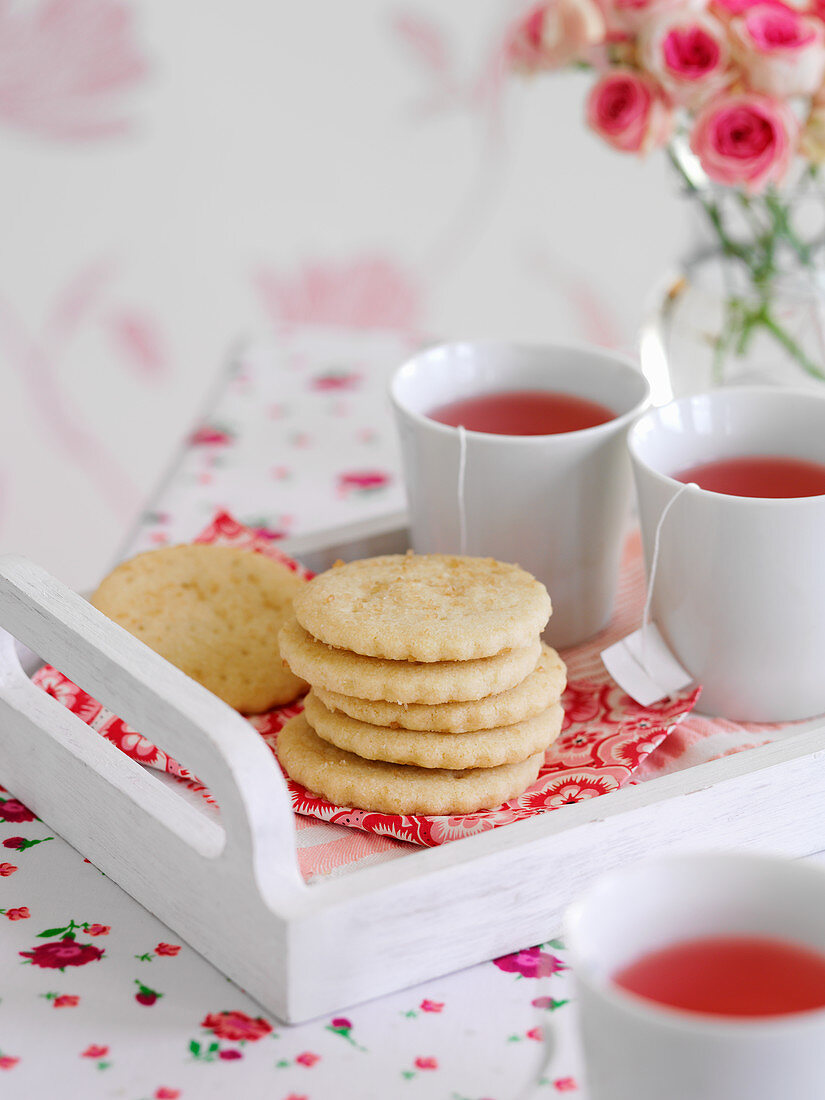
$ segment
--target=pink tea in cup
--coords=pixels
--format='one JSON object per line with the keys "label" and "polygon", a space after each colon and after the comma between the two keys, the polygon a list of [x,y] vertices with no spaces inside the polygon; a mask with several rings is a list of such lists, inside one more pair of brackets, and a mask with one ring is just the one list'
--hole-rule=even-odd
{"label": "pink tea in cup", "polygon": [[515,436],[562,434],[596,426],[615,419],[616,413],[601,404],[571,393],[537,390],[522,390],[497,392],[459,399],[437,407],[428,413],[429,418],[452,427],[462,426],[469,431]]}
{"label": "pink tea in cup", "polygon": [[825,466],[818,463],[789,457],[770,455],[753,455],[722,459],[693,466],[673,475],[675,479],[685,483],[693,482],[703,489],[721,494],[761,498],[792,498],[825,495]]}
{"label": "pink tea in cup", "polygon": [[782,1015],[825,1008],[825,956],[818,951],[779,939],[751,936],[716,936],[680,942],[645,954],[613,975],[613,981],[621,988],[655,1002],[685,1011],[732,1017],[756,1017]]}

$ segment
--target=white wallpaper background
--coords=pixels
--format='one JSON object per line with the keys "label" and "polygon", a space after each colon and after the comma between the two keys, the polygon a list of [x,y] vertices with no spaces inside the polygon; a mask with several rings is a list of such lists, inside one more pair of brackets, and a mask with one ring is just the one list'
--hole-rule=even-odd
{"label": "white wallpaper background", "polygon": [[680,252],[687,218],[660,156],[644,162],[613,152],[585,129],[581,112],[589,77],[572,72],[530,81],[495,76],[501,33],[520,7],[509,0],[317,0],[0,0],[0,550],[28,554],[73,586],[93,586],[201,412],[234,346],[301,320],[393,328],[441,338],[491,336],[537,340],[578,339],[631,348],[650,288]]}

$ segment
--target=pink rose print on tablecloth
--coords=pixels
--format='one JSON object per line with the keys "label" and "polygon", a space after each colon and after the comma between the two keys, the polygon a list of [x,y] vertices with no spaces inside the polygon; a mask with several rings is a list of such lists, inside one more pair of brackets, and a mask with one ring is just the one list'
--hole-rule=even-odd
{"label": "pink rose print on tablecloth", "polygon": [[22,852],[28,849],[45,842],[54,839],[53,837],[42,838],[38,839],[27,839],[21,836],[14,836],[5,839],[2,843],[3,847],[8,849]]}
{"label": "pink rose print on tablecloth", "polygon": [[148,987],[136,979],[135,984],[139,987],[138,991],[135,995],[135,999],[138,1003],[148,1007],[153,1005],[164,995]]}
{"label": "pink rose print on tablecloth", "polygon": [[54,1008],[76,1007],[80,1001],[80,997],[77,995],[59,995],[54,997],[52,1002]]}
{"label": "pink rose print on tablecloth", "polygon": [[424,1070],[438,1070],[438,1062],[436,1058],[432,1057],[417,1057],[414,1062],[417,1069]]}
{"label": "pink rose print on tablecloth", "polygon": [[81,1054],[82,1057],[93,1059],[97,1059],[105,1057],[109,1051],[109,1047],[104,1045],[90,1044]]}
{"label": "pink rose print on tablecloth", "polygon": [[159,1087],[153,1095],[153,1100],[178,1100],[182,1095],[181,1091],[175,1088]]}
{"label": "pink rose print on tablecloth", "polygon": [[110,926],[94,923],[86,926],[85,931],[91,936],[108,935],[111,930]]}
{"label": "pink rose print on tablecloth", "polygon": [[387,487],[392,482],[392,477],[388,472],[379,470],[360,470],[344,472],[338,475],[336,485],[337,496],[344,498],[354,493],[361,495],[370,495]]}
{"label": "pink rose print on tablecloth", "polygon": [[421,1011],[429,1013],[441,1013],[444,1007],[444,1002],[438,1002],[428,999],[424,999],[419,1006]]}
{"label": "pink rose print on tablecloth", "polygon": [[494,959],[494,964],[500,969],[509,973],[514,973],[526,978],[546,978],[566,970],[567,966],[561,959],[554,955],[541,951],[541,945],[533,947]]}
{"label": "pink rose print on tablecloth", "polygon": [[211,1031],[217,1038],[233,1041],[256,1041],[267,1035],[273,1030],[271,1025],[261,1017],[253,1018],[240,1011],[223,1011],[208,1014],[201,1023],[201,1027]]}
{"label": "pink rose print on tablecloth", "polygon": [[362,381],[362,375],[355,371],[339,370],[330,370],[313,377],[310,381],[310,388],[317,392],[352,391],[358,389]]}
{"label": "pink rose print on tablecloth", "polygon": [[234,434],[227,429],[216,425],[204,424],[197,428],[190,436],[188,442],[189,446],[224,446],[234,442]]}
{"label": "pink rose print on tablecloth", "polygon": [[365,1052],[366,1048],[357,1043],[351,1034],[353,1027],[352,1021],[345,1017],[334,1017],[326,1027],[326,1030],[338,1035],[344,1039],[357,1049]]}
{"label": "pink rose print on tablecloth", "polygon": [[308,262],[294,275],[284,275],[268,268],[260,270],[255,277],[265,307],[275,325],[325,324],[358,329],[389,329],[412,331],[416,330],[421,309],[421,295],[415,278],[390,259],[379,256],[366,256],[347,263]]}
{"label": "pink rose print on tablecloth", "polygon": [[29,919],[31,915],[27,906],[7,909],[0,909],[0,914],[4,915],[11,921],[15,921],[25,919]]}
{"label": "pink rose print on tablecloth", "polygon": [[296,1064],[311,1068],[321,1060],[320,1056],[312,1052],[306,1051],[308,1052],[303,1052],[296,1056],[295,1060]]}
{"label": "pink rose print on tablecloth", "polygon": [[68,937],[64,937],[61,941],[36,946],[32,950],[18,953],[23,957],[29,959],[33,965],[44,968],[63,970],[66,966],[81,966],[94,961],[99,961],[104,955],[104,951],[90,944],[81,944]]}
{"label": "pink rose print on tablecloth", "polygon": [[553,1083],[554,1089],[559,1092],[569,1092],[578,1090],[578,1086],[574,1078],[570,1077],[556,1079]]}
{"label": "pink rose print on tablecloth", "polygon": [[18,870],[17,866],[7,862],[0,863],[0,877],[8,877]]}
{"label": "pink rose print on tablecloth", "polygon": [[158,956],[177,956],[181,950],[181,946],[161,942],[156,945],[155,952]]}
{"label": "pink rose print on tablecloth", "polygon": [[22,803],[18,800],[13,798],[5,799],[0,798],[0,820],[13,823],[22,823],[36,820],[35,815]]}
{"label": "pink rose print on tablecloth", "polygon": [[131,6],[118,0],[43,0],[39,3],[14,4],[4,0],[0,5],[0,122],[50,138],[73,141],[93,140],[122,135],[132,127],[118,100],[144,78],[148,66],[135,40]]}
{"label": "pink rose print on tablecloth", "polygon": [[20,1058],[0,1053],[0,1070],[10,1070],[19,1063]]}

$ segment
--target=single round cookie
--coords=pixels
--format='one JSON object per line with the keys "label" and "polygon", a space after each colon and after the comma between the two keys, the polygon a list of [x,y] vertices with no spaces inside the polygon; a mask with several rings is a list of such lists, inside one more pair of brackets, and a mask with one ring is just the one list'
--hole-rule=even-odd
{"label": "single round cookie", "polygon": [[312,637],[291,615],[279,634],[280,653],[294,673],[316,686],[363,699],[385,700],[390,702],[435,704],[455,700],[476,699],[514,687],[534,669],[540,656],[541,646],[538,638],[525,647],[506,651],[491,657],[461,662],[438,662],[422,663],[387,660],[365,656],[329,646]]}
{"label": "single round cookie", "polygon": [[542,644],[542,653],[537,665],[521,682],[511,689],[475,700],[434,704],[408,703],[399,704],[385,701],[356,698],[313,684],[313,690],[318,699],[327,707],[374,726],[421,731],[459,733],[505,726],[531,718],[559,700],[566,687],[566,667],[556,651]]}
{"label": "single round cookie", "polygon": [[304,713],[308,723],[323,740],[362,758],[441,769],[491,768],[523,760],[539,751],[544,751],[555,741],[561,730],[564,711],[558,703],[531,718],[506,726],[462,733],[442,733],[391,729],[362,722],[337,711],[330,711],[311,691],[305,700]]}
{"label": "single round cookie", "polygon": [[291,613],[292,598],[307,582],[281,564],[250,550],[202,544],[173,546],[145,552],[123,563],[105,578],[90,600],[94,606],[238,711],[255,714],[294,700],[308,685],[283,665],[278,648],[278,632],[287,614]]}
{"label": "single round cookie", "polygon": [[526,646],[542,632],[551,613],[551,601],[543,585],[520,567],[491,559],[437,554],[419,555],[411,553],[358,560],[338,565],[314,578],[295,599],[295,612],[299,623],[314,637],[330,645],[373,657],[424,662],[461,661],[492,656],[502,651]]}
{"label": "single round cookie", "polygon": [[539,752],[522,761],[488,769],[440,770],[366,760],[327,743],[312,730],[302,713],[288,722],[278,734],[277,755],[290,778],[334,804],[391,814],[457,815],[493,808],[522,793],[536,780],[544,758],[544,752]]}

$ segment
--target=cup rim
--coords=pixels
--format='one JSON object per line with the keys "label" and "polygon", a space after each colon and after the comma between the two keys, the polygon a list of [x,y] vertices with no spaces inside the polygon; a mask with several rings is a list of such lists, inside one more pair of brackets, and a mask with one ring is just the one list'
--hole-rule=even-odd
{"label": "cup rim", "polygon": [[464,434],[474,440],[495,443],[505,442],[517,446],[535,446],[538,441],[545,443],[549,440],[570,437],[580,439],[613,432],[636,419],[650,403],[650,384],[632,357],[621,352],[582,341],[539,343],[485,339],[474,339],[446,341],[431,345],[408,358],[393,371],[388,387],[390,399],[394,407],[418,425],[448,436],[457,436],[459,428],[446,425],[412,409],[397,396],[396,389],[402,371],[419,360],[435,352],[456,347],[515,349],[522,351],[540,352],[550,350],[584,352],[603,357],[617,367],[625,368],[639,378],[643,388],[643,395],[631,409],[597,425],[567,432],[538,435],[511,435],[464,429]]}
{"label": "cup rim", "polygon": [[[740,1017],[689,1011],[664,1004],[624,989],[605,977],[593,973],[582,961],[575,946],[576,926],[581,921],[584,908],[595,892],[598,885],[624,874],[627,868],[616,868],[602,876],[568,907],[563,917],[563,937],[571,958],[571,968],[576,979],[591,987],[612,1006],[632,1015],[643,1022],[674,1030],[703,1036],[723,1032],[730,1037],[748,1034],[763,1035],[788,1031],[795,1028],[820,1026],[825,1020],[825,1006],[804,1011],[764,1016]],[[825,870],[817,865],[762,852],[729,851],[664,853],[641,861],[643,865],[652,866],[684,863],[691,864],[711,862],[746,863],[771,867],[790,865],[809,877],[815,876],[825,881]],[[782,938],[780,932],[768,938]]]}
{"label": "cup rim", "polygon": [[627,446],[631,459],[662,484],[671,486],[676,492],[687,484],[692,484],[694,493],[711,499],[731,501],[733,507],[754,506],[778,508],[815,506],[825,500],[825,494],[790,497],[765,497],[730,494],[702,488],[694,483],[686,483],[657,469],[639,453],[642,433],[650,422],[665,410],[678,405],[686,406],[699,399],[724,400],[737,400],[739,396],[767,397],[780,400],[790,397],[807,401],[814,400],[825,403],[825,395],[797,387],[784,387],[765,385],[742,385],[708,390],[674,399],[664,404],[644,410],[628,431]]}

